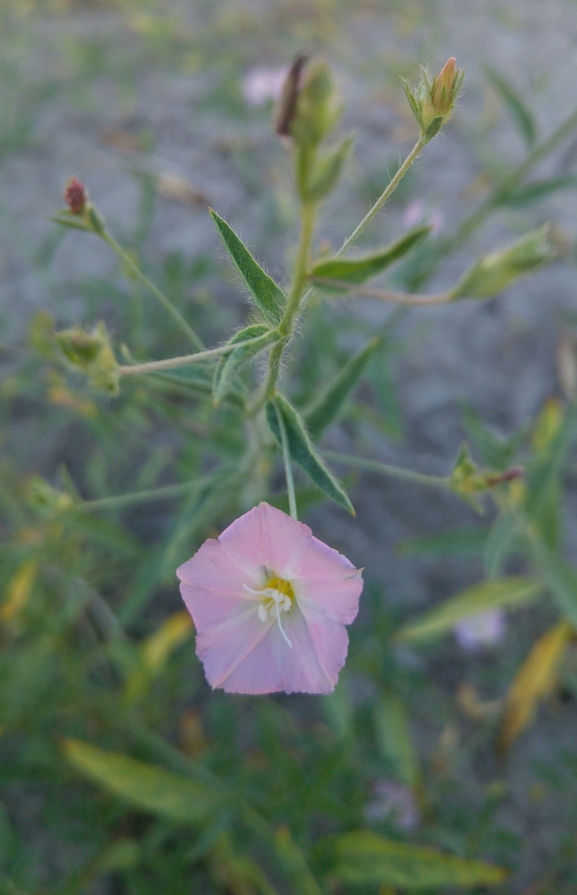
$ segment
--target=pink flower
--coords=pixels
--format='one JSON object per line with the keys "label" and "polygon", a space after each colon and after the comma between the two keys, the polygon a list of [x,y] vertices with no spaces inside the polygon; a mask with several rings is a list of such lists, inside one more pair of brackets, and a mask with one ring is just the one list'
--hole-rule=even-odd
{"label": "pink flower", "polygon": [[276,69],[258,68],[251,69],[245,76],[242,83],[242,92],[245,99],[250,105],[257,106],[261,106],[270,100],[277,101],[280,97],[285,80],[288,73],[288,67],[274,68]]}
{"label": "pink flower", "polygon": [[352,623],[357,614],[362,585],[361,573],[342,555],[313,536],[309,527],[264,502],[234,521],[216,540],[208,539],[192,558],[177,569],[183,598],[197,629],[196,648],[210,686],[234,693],[257,694],[276,692],[330,693],[333,689],[347,654],[349,639],[344,625]]}
{"label": "pink flower", "polygon": [[475,613],[455,624],[454,633],[459,644],[465,649],[473,651],[497,644],[506,634],[506,619],[504,611],[498,607],[480,612]]}

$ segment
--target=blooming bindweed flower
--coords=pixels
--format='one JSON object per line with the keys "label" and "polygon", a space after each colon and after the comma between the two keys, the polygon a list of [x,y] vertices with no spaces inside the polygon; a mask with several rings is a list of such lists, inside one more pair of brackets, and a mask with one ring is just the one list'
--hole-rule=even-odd
{"label": "blooming bindweed flower", "polygon": [[345,557],[313,536],[309,527],[264,502],[233,522],[217,539],[208,539],[192,558],[177,569],[182,596],[197,629],[196,647],[210,685],[232,693],[257,694],[276,692],[330,693],[347,656],[348,637],[345,627],[356,617],[363,584],[361,574]]}

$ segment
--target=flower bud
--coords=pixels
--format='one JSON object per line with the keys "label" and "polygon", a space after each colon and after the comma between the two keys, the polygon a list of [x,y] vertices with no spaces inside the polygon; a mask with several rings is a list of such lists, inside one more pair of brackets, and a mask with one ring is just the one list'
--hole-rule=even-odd
{"label": "flower bud", "polygon": [[451,293],[453,299],[458,299],[463,297],[486,298],[504,290],[509,284],[519,277],[532,271],[550,261],[556,256],[556,252],[548,240],[548,227],[544,226],[527,234],[504,250],[493,252],[479,259],[473,267],[465,273]]}
{"label": "flower bud", "polygon": [[79,328],[74,328],[56,333],[56,340],[62,352],[69,364],[86,375],[94,387],[113,395],[118,394],[119,382],[118,365],[114,355],[106,328],[103,323],[99,323],[89,334]]}
{"label": "flower bud", "polygon": [[301,53],[294,60],[286,76],[282,89],[276,113],[275,122],[275,131],[280,136],[291,136],[291,128],[295,115],[301,87],[301,82],[302,74],[308,59],[306,55]]}
{"label": "flower bud", "polygon": [[44,515],[52,515],[64,512],[73,507],[74,503],[72,498],[69,494],[59,491],[52,486],[44,479],[36,475],[31,478],[28,484],[27,493],[29,505]]}
{"label": "flower bud", "polygon": [[411,109],[421,129],[420,138],[427,141],[437,134],[448,120],[452,112],[463,82],[464,74],[464,69],[456,69],[456,58],[451,56],[438,75],[431,79],[429,72],[426,68],[421,68],[421,80],[415,91],[406,80],[402,79],[403,86]]}
{"label": "flower bud", "polygon": [[63,197],[71,212],[76,215],[82,215],[85,209],[88,199],[86,189],[80,180],[75,177],[71,177],[67,183]]}
{"label": "flower bud", "polygon": [[324,61],[318,60],[306,68],[300,89],[297,85],[296,102],[291,118],[288,123],[287,130],[301,148],[314,148],[324,139],[336,123],[340,113],[340,107],[329,67]]}

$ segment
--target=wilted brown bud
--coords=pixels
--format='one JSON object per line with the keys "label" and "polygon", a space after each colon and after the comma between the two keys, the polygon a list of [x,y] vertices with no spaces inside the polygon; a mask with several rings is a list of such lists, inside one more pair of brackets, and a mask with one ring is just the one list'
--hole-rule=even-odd
{"label": "wilted brown bud", "polygon": [[84,212],[87,201],[87,193],[85,187],[77,177],[73,177],[68,180],[64,194],[64,200],[73,214],[80,215]]}
{"label": "wilted brown bud", "polygon": [[275,131],[280,136],[291,136],[291,125],[296,112],[300,90],[302,75],[305,66],[308,60],[307,55],[301,53],[296,57],[291,66],[284,82],[277,110],[275,122]]}

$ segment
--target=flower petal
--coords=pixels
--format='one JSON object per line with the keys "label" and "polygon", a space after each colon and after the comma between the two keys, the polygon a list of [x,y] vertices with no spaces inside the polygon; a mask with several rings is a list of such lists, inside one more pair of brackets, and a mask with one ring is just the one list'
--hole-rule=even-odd
{"label": "flower petal", "polygon": [[219,542],[230,557],[252,574],[261,574],[264,583],[268,572],[272,572],[288,580],[294,574],[301,555],[307,548],[313,538],[310,528],[281,511],[263,502],[233,522],[219,537]]}
{"label": "flower petal", "polygon": [[348,572],[356,570],[352,563],[343,555],[312,535],[304,548],[295,559],[293,576],[307,578],[340,578]]}
{"label": "flower petal", "polygon": [[359,600],[363,585],[361,570],[351,569],[339,578],[292,578],[291,581],[298,604],[307,617],[314,618],[319,621],[330,620],[344,624],[349,624],[353,622],[358,612]]}

